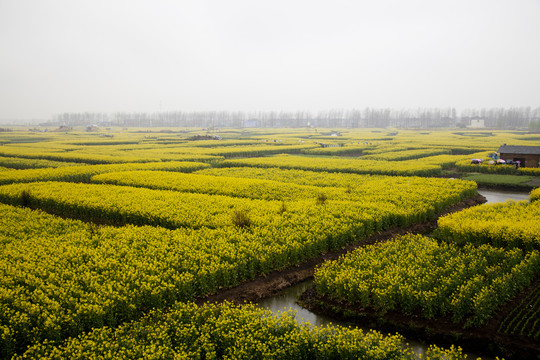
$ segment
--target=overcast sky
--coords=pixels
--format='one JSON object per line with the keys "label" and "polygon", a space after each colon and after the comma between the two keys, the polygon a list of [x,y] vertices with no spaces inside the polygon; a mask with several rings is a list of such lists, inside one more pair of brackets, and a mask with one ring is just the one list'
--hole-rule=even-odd
{"label": "overcast sky", "polygon": [[395,108],[444,107],[469,108],[523,106],[540,107],[540,0],[272,0],[83,0],[0,0],[0,119],[50,118],[54,113],[94,111],[111,112],[120,111],[279,110],[320,110],[338,108],[390,107]]}

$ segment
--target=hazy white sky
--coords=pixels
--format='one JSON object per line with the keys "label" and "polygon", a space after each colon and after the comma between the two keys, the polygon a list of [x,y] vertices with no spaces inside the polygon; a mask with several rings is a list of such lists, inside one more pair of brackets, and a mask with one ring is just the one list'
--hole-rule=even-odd
{"label": "hazy white sky", "polygon": [[477,108],[481,107],[540,106],[540,0],[267,0],[0,0],[0,119],[48,118],[55,113],[66,112],[101,111],[234,110],[319,110],[337,108],[391,107],[396,108],[436,107]]}

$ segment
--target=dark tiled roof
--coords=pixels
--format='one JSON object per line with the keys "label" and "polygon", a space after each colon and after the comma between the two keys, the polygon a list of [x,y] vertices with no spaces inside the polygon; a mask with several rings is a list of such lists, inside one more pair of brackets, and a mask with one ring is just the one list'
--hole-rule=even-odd
{"label": "dark tiled roof", "polygon": [[527,154],[540,155],[540,146],[524,146],[506,145],[502,145],[498,150],[499,153],[521,154]]}

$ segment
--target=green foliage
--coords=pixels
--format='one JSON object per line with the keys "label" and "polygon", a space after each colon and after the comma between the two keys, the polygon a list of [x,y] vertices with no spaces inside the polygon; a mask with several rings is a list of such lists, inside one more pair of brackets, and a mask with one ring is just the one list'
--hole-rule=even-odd
{"label": "green foliage", "polygon": [[324,205],[326,202],[328,198],[325,193],[319,193],[316,198],[316,204],[319,205]]}
{"label": "green foliage", "polygon": [[516,186],[531,187],[525,184],[531,180],[532,180],[532,176],[503,175],[495,174],[469,174],[462,177],[461,180],[475,181],[479,185],[507,185]]}
{"label": "green foliage", "polygon": [[20,194],[20,205],[25,207],[29,207],[31,204],[32,197],[31,196],[30,191],[26,190],[22,190]]}
{"label": "green foliage", "polygon": [[500,323],[498,330],[500,333],[512,335],[516,337],[528,338],[535,341],[540,340],[540,283],[537,283],[521,300],[506,316]]}
{"label": "green foliage", "polygon": [[239,228],[249,228],[252,224],[252,220],[251,220],[247,211],[243,209],[239,210],[235,210],[232,215],[232,221],[233,225]]}
{"label": "green foliage", "polygon": [[532,132],[540,132],[540,120],[531,120],[528,125],[528,130]]}
{"label": "green foliage", "polygon": [[279,214],[282,215],[287,211],[287,206],[284,200],[283,202],[282,200],[281,205],[279,210]]}
{"label": "green foliage", "polygon": [[471,164],[471,159],[456,162],[456,167],[459,171],[464,172],[497,174],[522,175],[536,176],[540,176],[540,168],[520,167],[516,169],[514,165],[500,164],[495,164],[491,165],[486,162],[479,164]]}

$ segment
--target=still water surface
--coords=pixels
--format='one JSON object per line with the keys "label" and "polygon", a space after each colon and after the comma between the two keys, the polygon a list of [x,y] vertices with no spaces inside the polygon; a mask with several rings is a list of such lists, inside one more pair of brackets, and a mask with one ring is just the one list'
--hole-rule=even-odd
{"label": "still water surface", "polygon": [[[304,291],[308,289],[313,284],[313,280],[309,280],[287,288],[279,295],[262,300],[257,304],[261,307],[270,309],[274,313],[283,312],[291,309],[295,311],[296,320],[300,323],[306,323],[317,327],[329,325],[353,326],[339,321],[323,315],[318,315],[298,305],[296,301]],[[406,337],[405,341],[408,345],[415,353],[424,355],[429,345]],[[363,327],[356,324],[354,327],[360,328],[367,332],[370,328]],[[468,358],[474,359],[478,358],[472,354],[468,354]],[[490,360],[484,357],[485,360]]]}
{"label": "still water surface", "polygon": [[[287,288],[278,295],[261,300],[258,305],[263,308],[267,308],[276,313],[292,309],[296,312],[296,318],[299,323],[308,323],[313,326],[324,326],[331,323],[334,324],[348,326],[330,317],[318,315],[302,307],[296,303],[297,298],[313,284],[312,280],[309,280]],[[478,190],[479,194],[483,195],[487,199],[487,203],[504,202],[511,199],[517,201],[529,199],[527,193],[497,191],[493,190]],[[412,349],[419,354],[424,354],[429,345],[418,341],[406,338],[406,341]],[[469,359],[476,359],[480,355],[467,353]],[[487,360],[493,359],[482,355],[482,359]]]}
{"label": "still water surface", "polygon": [[478,193],[486,198],[488,204],[489,203],[504,202],[508,200],[516,200],[514,201],[529,200],[529,193],[513,192],[507,192],[491,190],[479,190]]}

